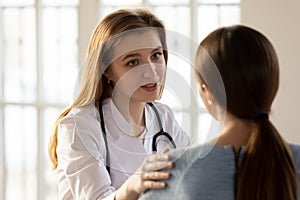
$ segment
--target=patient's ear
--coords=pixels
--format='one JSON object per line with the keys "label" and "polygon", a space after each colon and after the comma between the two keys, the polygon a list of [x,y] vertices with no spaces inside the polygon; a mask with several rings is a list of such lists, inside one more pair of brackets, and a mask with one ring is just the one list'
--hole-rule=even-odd
{"label": "patient's ear", "polygon": [[213,103],[213,98],[211,92],[207,86],[207,85],[203,83],[199,85],[199,92],[202,99],[206,106],[210,105],[209,106]]}
{"label": "patient's ear", "polygon": [[199,93],[204,104],[209,114],[213,115],[213,96],[211,92],[207,86],[206,84],[199,84],[198,87]]}
{"label": "patient's ear", "polygon": [[216,100],[215,100],[213,95],[211,91],[207,86],[206,84],[201,84],[199,88],[199,92],[203,102],[209,114],[213,117],[218,120],[220,120],[223,118],[225,110],[221,107],[219,105]]}

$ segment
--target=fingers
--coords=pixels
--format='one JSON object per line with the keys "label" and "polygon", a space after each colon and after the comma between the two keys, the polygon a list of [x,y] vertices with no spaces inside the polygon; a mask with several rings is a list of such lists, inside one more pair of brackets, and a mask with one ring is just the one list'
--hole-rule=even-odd
{"label": "fingers", "polygon": [[160,182],[156,180],[165,180],[170,178],[171,174],[168,172],[146,172],[142,174],[142,180],[143,178],[142,184],[145,189],[158,189],[167,187],[165,182]]}
{"label": "fingers", "polygon": [[154,162],[148,162],[143,165],[142,171],[155,171],[165,169],[171,169],[173,167],[173,163],[169,161],[158,161]]}
{"label": "fingers", "polygon": [[166,183],[164,182],[160,182],[148,181],[144,181],[143,183],[143,187],[149,189],[161,189],[166,187]]}
{"label": "fingers", "polygon": [[139,178],[140,176],[140,187],[139,191],[144,191],[148,189],[158,189],[165,188],[167,183],[163,182],[171,177],[171,173],[167,171],[157,171],[160,170],[165,169],[169,169],[173,167],[173,162],[169,161],[169,157],[168,154],[164,153],[157,153],[159,154],[154,154],[147,156],[142,165],[140,169]]}
{"label": "fingers", "polygon": [[163,153],[156,153],[158,154],[153,154],[148,156],[147,159],[148,162],[163,161],[167,161],[169,160],[169,156],[167,154]]}
{"label": "fingers", "polygon": [[162,180],[169,179],[171,175],[169,172],[146,172],[142,174],[142,179],[145,180]]}
{"label": "fingers", "polygon": [[168,147],[166,147],[162,152],[162,153],[166,153],[170,151],[171,149]]}
{"label": "fingers", "polygon": [[171,169],[173,167],[173,163],[170,161],[169,160],[169,156],[167,154],[159,153],[160,154],[155,154],[149,155],[145,160],[142,169],[142,171],[155,171],[165,169]]}

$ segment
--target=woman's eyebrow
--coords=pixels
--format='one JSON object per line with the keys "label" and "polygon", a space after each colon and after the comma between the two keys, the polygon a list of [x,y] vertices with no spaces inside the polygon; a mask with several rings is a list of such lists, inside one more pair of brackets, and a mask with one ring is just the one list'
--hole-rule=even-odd
{"label": "woman's eyebrow", "polygon": [[[123,57],[122,60],[123,61],[129,58],[134,57],[141,57],[141,54],[139,53],[130,53],[132,54],[128,54]],[[163,49],[162,48],[162,46],[159,46],[157,47],[151,51],[151,53],[155,52],[155,51]]]}
{"label": "woman's eyebrow", "polygon": [[163,49],[162,46],[159,46],[153,50],[152,50],[151,54],[152,53],[158,50],[162,50]]}
{"label": "woman's eyebrow", "polygon": [[137,53],[131,53],[133,54],[128,54],[122,58],[122,62],[123,61],[129,58],[134,57],[141,57],[141,54]]}

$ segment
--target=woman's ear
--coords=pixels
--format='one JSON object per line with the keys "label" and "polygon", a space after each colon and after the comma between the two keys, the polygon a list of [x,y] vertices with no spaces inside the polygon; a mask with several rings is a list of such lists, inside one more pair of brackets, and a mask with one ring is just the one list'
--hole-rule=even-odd
{"label": "woman's ear", "polygon": [[103,74],[109,81],[110,79],[110,74],[109,70],[105,70]]}
{"label": "woman's ear", "polygon": [[203,101],[209,105],[211,105],[213,102],[213,97],[210,90],[208,89],[207,85],[202,83],[200,86],[199,90],[201,98],[203,99]]}

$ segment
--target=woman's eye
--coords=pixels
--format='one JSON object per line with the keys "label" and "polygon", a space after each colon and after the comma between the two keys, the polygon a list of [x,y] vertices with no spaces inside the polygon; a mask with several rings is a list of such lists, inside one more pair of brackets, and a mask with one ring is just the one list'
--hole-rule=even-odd
{"label": "woman's eye", "polygon": [[126,65],[130,66],[134,66],[138,65],[138,60],[132,60],[128,62],[127,63]]}
{"label": "woman's eye", "polygon": [[158,59],[162,56],[162,52],[154,52],[156,53],[152,54],[151,58],[152,56],[152,59]]}

